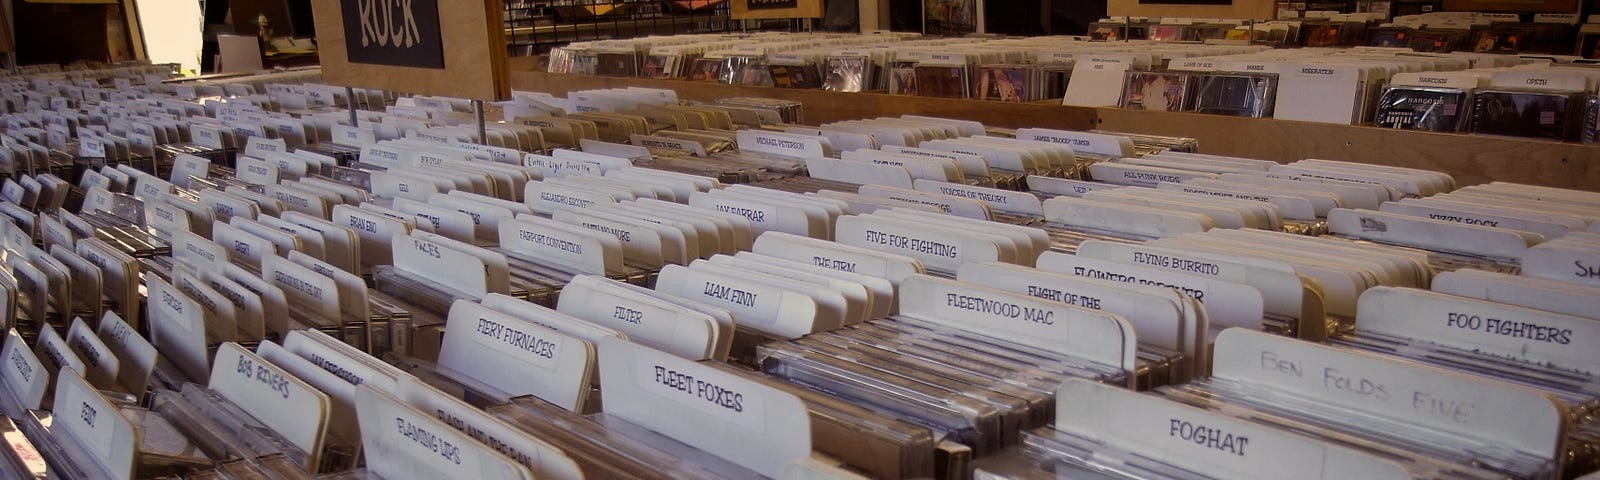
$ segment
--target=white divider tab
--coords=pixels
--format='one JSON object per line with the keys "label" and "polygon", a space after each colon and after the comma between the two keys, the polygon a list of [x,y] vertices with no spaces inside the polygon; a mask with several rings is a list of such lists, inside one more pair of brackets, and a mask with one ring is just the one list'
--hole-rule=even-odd
{"label": "white divider tab", "polygon": [[[15,329],[7,331],[5,343],[0,355],[4,357],[4,375],[0,375],[0,382],[11,396],[23,409],[40,409],[51,380],[42,362],[26,344]],[[26,412],[4,412],[8,415],[21,415]]]}
{"label": "white divider tab", "polygon": [[71,370],[82,376],[88,375],[87,365],[67,344],[64,338],[53,328],[42,330],[37,341],[35,352],[45,365],[47,371],[54,373],[65,370]]}
{"label": "white divider tab", "polygon": [[1600,250],[1592,247],[1558,248],[1551,246],[1536,246],[1527,250],[1522,260],[1522,275],[1553,279],[1593,286],[1600,286]]}
{"label": "white divider tab", "polygon": [[203,269],[220,268],[230,260],[227,249],[221,245],[198,235],[185,231],[177,231],[172,234],[171,238],[173,258],[187,263],[196,269]]}
{"label": "white divider tab", "polygon": [[897,284],[907,277],[925,272],[922,262],[911,257],[874,251],[832,242],[779,232],[769,232],[759,236],[754,243],[753,249],[755,253],[809,264],[823,268],[883,278]]}
{"label": "white divider tab", "polygon": [[337,224],[347,226],[355,230],[361,241],[360,251],[363,264],[371,266],[392,264],[391,241],[396,235],[409,233],[405,223],[386,216],[349,205],[335,205],[332,212],[332,221]]}
{"label": "white divider tab", "polygon": [[192,176],[199,178],[208,178],[211,162],[207,159],[189,154],[180,154],[175,157],[169,180],[172,184],[184,187],[190,187],[188,179]]}
{"label": "white divider tab", "polygon": [[533,208],[535,212],[546,215],[550,215],[559,210],[570,210],[586,208],[598,204],[612,204],[618,202],[615,198],[605,193],[543,182],[531,181],[524,186],[524,201]]}
{"label": "white divider tab", "polygon": [[1053,178],[1053,176],[1039,176],[1030,173],[1027,177],[1027,188],[1033,192],[1045,192],[1045,194],[1062,195],[1069,195],[1069,197],[1080,197],[1095,190],[1122,189],[1122,186],[1116,186],[1102,182],[1075,181],[1075,179]]}
{"label": "white divider tab", "polygon": [[1261,329],[1264,311],[1264,302],[1261,292],[1247,285],[1142,265],[1129,264],[1046,251],[1038,259],[1036,268],[1104,280],[1168,288],[1176,290],[1201,302],[1214,329],[1237,326],[1257,330]]}
{"label": "white divider tab", "polygon": [[943,213],[982,220],[991,220],[991,212],[987,203],[983,201],[909,189],[904,189],[881,185],[862,185],[857,192],[864,195],[884,198],[931,206]]}
{"label": "white divider tab", "polygon": [[633,165],[631,157],[619,157],[601,154],[565,149],[555,149],[550,153],[554,158],[573,161],[580,161],[591,165],[601,174],[608,171],[632,167]]}
{"label": "white divider tab", "polygon": [[1181,183],[1198,178],[1215,179],[1220,175],[1211,173],[1162,168],[1131,164],[1124,164],[1109,162],[1099,162],[1089,166],[1090,176],[1095,180],[1120,185],[1146,187],[1154,188],[1161,183]]}
{"label": "white divider tab", "polygon": [[836,240],[843,244],[902,255],[919,260],[929,268],[952,272],[956,271],[962,263],[973,261],[1000,261],[999,248],[992,242],[983,239],[966,236],[950,231],[925,227],[918,224],[881,222],[878,218],[863,216],[843,216],[838,219],[836,229]]}
{"label": "white divider tab", "polygon": [[398,396],[412,407],[434,413],[435,417],[493,450],[528,468],[535,478],[559,480],[578,480],[584,478],[580,468],[560,450],[532,435],[516,428],[459,399],[451,397],[413,378],[406,378],[401,381]]}
{"label": "white divider tab", "polygon": [[784,338],[791,339],[814,333],[818,307],[814,300],[802,294],[743,279],[677,265],[668,265],[660,272],[657,283],[657,290],[728,310],[742,325]]}
{"label": "white divider tab", "polygon": [[[581,152],[625,160],[630,164],[634,161],[649,161],[652,157],[648,149],[636,142],[631,145],[608,142],[587,138],[580,138],[578,143]],[[620,163],[608,159],[606,172]]]}
{"label": "white divider tab", "polygon": [[1514,451],[1524,451],[1547,459],[1556,459],[1561,448],[1566,411],[1555,397],[1540,391],[1474,375],[1238,328],[1225,330],[1216,340],[1213,356],[1213,376],[1220,378],[1337,404],[1397,422],[1422,425]]}
{"label": "white divider tab", "polygon": [[922,275],[907,278],[899,287],[899,314],[1100,363],[1128,372],[1134,370],[1137,340],[1133,327],[1121,316],[957,281]]}
{"label": "white divider tab", "polygon": [[1520,260],[1529,247],[1528,240],[1516,231],[1368,210],[1335,209],[1330,212],[1327,221],[1330,233],[1438,251],[1509,260]]}
{"label": "white divider tab", "polygon": [[261,157],[261,153],[274,153],[281,154],[289,152],[285,139],[271,139],[260,136],[252,136],[247,139],[243,154],[247,156]]}
{"label": "white divider tab", "polygon": [[818,179],[865,185],[883,185],[901,188],[913,188],[912,177],[905,167],[872,163],[861,161],[850,161],[821,157],[806,158],[806,167],[810,176]]}
{"label": "white divider tab", "polygon": [[1079,379],[1072,379],[1063,384],[1057,393],[1058,410],[1055,428],[1130,451],[1139,452],[1192,471],[1217,478],[1380,479],[1404,479],[1412,477],[1402,466],[1391,461],[1346,447],[1331,445],[1280,429],[1270,428],[1233,416],[1186,405],[1156,396]]}
{"label": "white divider tab", "polygon": [[477,256],[422,238],[411,235],[396,233],[391,240],[394,267],[481,298],[490,292],[489,275],[487,263]]}
{"label": "white divider tab", "polygon": [[602,391],[606,412],[767,476],[776,476],[784,466],[811,454],[810,415],[803,403],[795,396],[747,379],[660,351],[615,338],[605,338],[599,344]]}
{"label": "white divider tab", "polygon": [[208,387],[300,448],[308,452],[307,470],[317,470],[327,427],[330,401],[327,395],[236,343],[229,342],[220,345],[215,356]]}
{"label": "white divider tab", "polygon": [[770,132],[748,129],[737,131],[736,136],[737,144],[740,150],[775,155],[783,157],[802,159],[828,156],[819,138],[800,135]]}
{"label": "white divider tab", "polygon": [[1204,222],[1182,212],[1168,213],[1162,210],[1082,198],[1059,196],[1042,203],[1047,221],[1074,227],[1104,230],[1149,237],[1163,238],[1188,233],[1199,233],[1207,230],[1214,225],[1208,219]]}
{"label": "white divider tab", "polygon": [[1022,192],[923,179],[914,180],[916,190],[983,201],[989,205],[991,209],[1016,214],[1036,216],[1042,217],[1044,214],[1042,202],[1038,197],[1026,192]]}
{"label": "white divider tab", "polygon": [[1266,260],[1252,260],[1248,263],[1240,262],[1223,255],[1186,251],[1142,244],[1128,244],[1091,239],[1080,244],[1077,255],[1128,264],[1146,265],[1183,274],[1204,276],[1251,286],[1261,292],[1265,311],[1290,318],[1302,318],[1305,292],[1299,277],[1292,266],[1281,262]]}
{"label": "white divider tab", "polygon": [[578,276],[562,290],[557,312],[619,331],[633,341],[686,358],[699,360],[707,358],[714,334],[710,329],[715,320],[702,313],[677,307],[644,294],[605,284],[612,281],[602,277]]}
{"label": "white divider tab", "polygon": [[643,147],[682,152],[697,157],[704,157],[708,155],[703,145],[696,141],[656,136],[635,134],[630,137],[632,143]]}
{"label": "white divider tab", "polygon": [[117,381],[125,390],[133,392],[143,391],[156,364],[159,354],[153,345],[137,333],[133,328],[114,312],[108,310],[103,314],[95,333],[105,344],[108,349],[115,353],[121,363],[118,370]]}
{"label": "white divider tab", "polygon": [[1016,138],[1026,140],[1069,145],[1073,150],[1121,158],[1132,157],[1137,155],[1131,139],[1122,136],[1038,128],[1024,128],[1016,131]]}
{"label": "white divider tab", "polygon": [[1357,323],[1362,330],[1443,345],[1454,348],[1592,374],[1600,373],[1600,348],[1594,348],[1600,341],[1600,322],[1589,319],[1422,290],[1375,286],[1361,295],[1358,307]]}
{"label": "white divider tab", "polygon": [[122,415],[117,406],[109,402],[76,373],[63,372],[56,381],[52,431],[58,431],[76,440],[90,455],[95,464],[96,470],[107,478],[120,480],[133,479],[139,434],[132,423]]}
{"label": "white divider tab", "polygon": [[691,206],[742,216],[749,220],[753,231],[759,234],[763,232],[776,231],[811,237],[813,233],[820,235],[824,232],[810,232],[810,223],[804,210],[797,207],[766,203],[750,202],[741,197],[729,195],[715,195],[704,192],[695,192],[688,198]]}
{"label": "white divider tab", "polygon": [[544,218],[524,215],[516,220],[501,221],[499,235],[501,246],[507,251],[525,255],[543,262],[549,262],[572,269],[576,273],[603,275],[621,269],[623,262],[623,251],[620,239],[603,237],[602,233]]}
{"label": "white divider tab", "polygon": [[958,281],[1049,300],[1087,309],[1122,315],[1136,326],[1140,342],[1177,350],[1192,350],[1192,341],[1186,349],[1180,330],[1188,328],[1182,323],[1181,313],[1173,302],[1158,302],[1146,293],[1131,291],[1120,285],[1112,286],[1084,281],[1066,274],[1001,263],[969,263],[963,265],[958,273]]}
{"label": "white divider tab", "polygon": [[664,263],[662,241],[659,233],[641,225],[631,224],[600,217],[581,210],[559,211],[552,216],[556,221],[577,226],[593,231],[615,236],[621,243],[624,258],[646,265],[658,267]]}
{"label": "white divider tab", "polygon": [[472,478],[484,480],[531,480],[532,476],[528,469],[509,457],[496,452],[453,428],[442,420],[407,404],[394,396],[367,385],[360,385],[356,391],[357,412],[368,469],[384,478]]}
{"label": "white divider tab", "polygon": [[206,326],[201,306],[167,282],[155,277],[146,278],[150,299],[147,303],[147,315],[150,319],[151,343],[159,349],[163,355],[194,382],[207,382],[210,364],[207,351]]}
{"label": "white divider tab", "polygon": [[456,300],[451,307],[439,356],[438,364],[508,396],[533,395],[572,411],[583,412],[592,380],[594,354],[592,346],[584,341],[466,300]]}
{"label": "white divider tab", "polygon": [[271,284],[281,289],[292,303],[319,318],[334,320],[340,319],[341,307],[337,283],[331,278],[320,274],[309,268],[295,263],[283,257],[273,256],[264,259],[261,267],[262,277]]}
{"label": "white divider tab", "polygon": [[316,341],[306,331],[294,331],[285,336],[284,348],[305,359],[317,367],[332,374],[353,385],[367,384],[386,392],[398,392],[399,388],[395,377],[390,373],[374,367],[374,365],[388,366],[378,359],[353,349],[341,349]]}

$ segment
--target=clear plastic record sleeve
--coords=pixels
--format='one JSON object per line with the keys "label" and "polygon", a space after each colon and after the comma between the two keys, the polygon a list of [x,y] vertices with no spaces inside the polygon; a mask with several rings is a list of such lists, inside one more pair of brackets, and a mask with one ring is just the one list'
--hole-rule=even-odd
{"label": "clear plastic record sleeve", "polygon": [[1123,90],[1118,106],[1127,109],[1169,111],[1186,111],[1190,109],[1194,87],[1194,75],[1186,72],[1160,71],[1129,71],[1125,73]]}
{"label": "clear plastic record sleeve", "polygon": [[1272,116],[1276,92],[1277,74],[1219,72],[1199,74],[1196,83],[1194,99],[1194,112],[1256,118]]}
{"label": "clear plastic record sleeve", "polygon": [[1471,133],[1564,140],[1576,140],[1580,131],[1580,125],[1587,110],[1586,102],[1590,95],[1580,92],[1494,89],[1482,88],[1474,91],[1471,119],[1468,129]]}
{"label": "clear plastic record sleeve", "polygon": [[1379,99],[1373,123],[1378,127],[1445,132],[1455,132],[1462,126],[1469,103],[1470,93],[1458,89],[1404,86],[1388,87]]}

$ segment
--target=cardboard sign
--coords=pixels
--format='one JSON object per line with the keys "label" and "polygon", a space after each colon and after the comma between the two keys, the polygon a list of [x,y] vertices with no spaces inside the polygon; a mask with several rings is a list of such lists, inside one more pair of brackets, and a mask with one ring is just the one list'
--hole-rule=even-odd
{"label": "cardboard sign", "polygon": [[501,0],[489,0],[473,9],[437,0],[412,0],[404,2],[377,2],[370,0],[314,0],[312,4],[319,40],[319,50],[324,80],[329,84],[490,101],[511,99],[502,17],[503,8]]}

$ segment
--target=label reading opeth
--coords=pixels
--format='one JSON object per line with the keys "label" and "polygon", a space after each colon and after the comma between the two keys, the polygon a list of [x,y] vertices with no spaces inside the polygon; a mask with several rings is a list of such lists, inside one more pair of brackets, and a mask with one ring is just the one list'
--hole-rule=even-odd
{"label": "label reading opeth", "polygon": [[444,64],[438,0],[340,0],[348,60],[353,63],[443,69]]}

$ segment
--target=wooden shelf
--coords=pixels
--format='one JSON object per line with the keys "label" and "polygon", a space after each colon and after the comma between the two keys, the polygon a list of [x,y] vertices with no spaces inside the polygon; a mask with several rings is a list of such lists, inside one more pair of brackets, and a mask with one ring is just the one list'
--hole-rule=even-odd
{"label": "wooden shelf", "polygon": [[1396,130],[1371,127],[1184,113],[1140,111],[1104,108],[1097,110],[1098,128],[1112,131],[1193,137],[1198,140],[1201,152],[1286,162],[1314,158],[1437,170],[1451,174],[1460,185],[1505,181],[1565,188],[1600,191],[1600,146],[1516,138]]}
{"label": "wooden shelf", "polygon": [[909,114],[967,119],[993,126],[1012,128],[1029,126],[1081,130],[1094,128],[1095,114],[1093,109],[1067,108],[1051,103],[1012,104],[977,100],[932,98],[874,93],[842,93],[819,90],[730,85],[693,81],[553,74],[538,72],[512,71],[511,83],[514,90],[551,92],[559,94],[576,90],[637,87],[672,89],[684,100],[713,101],[721,98],[755,96],[799,101],[805,105],[805,122],[811,124]]}
{"label": "wooden shelf", "polygon": [[761,96],[799,101],[805,105],[806,122],[813,124],[854,119],[913,114],[967,119],[1002,128],[1035,127],[1081,130],[1094,129],[1197,138],[1202,153],[1242,156],[1283,162],[1315,158],[1429,169],[1450,173],[1462,185],[1505,181],[1600,192],[1600,146],[1511,138],[1394,130],[1380,128],[1183,113],[1136,111],[1111,108],[1062,107],[1050,102],[1021,104],[866,93],[839,93],[826,91],[723,85],[713,83],[633,78],[614,78],[512,71],[513,89],[559,93],[587,89],[638,87],[674,89],[682,99],[706,101],[739,96]]}

